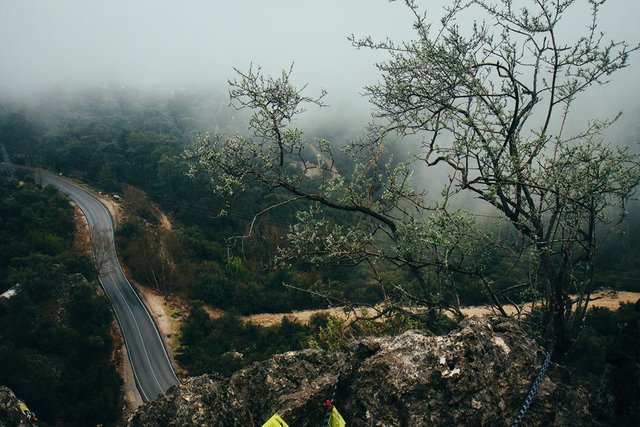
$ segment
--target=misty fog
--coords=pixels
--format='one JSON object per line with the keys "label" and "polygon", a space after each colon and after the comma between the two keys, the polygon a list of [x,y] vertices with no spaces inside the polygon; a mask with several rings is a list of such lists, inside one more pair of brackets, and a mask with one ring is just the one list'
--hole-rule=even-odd
{"label": "misty fog", "polygon": [[342,98],[357,99],[362,84],[375,78],[374,57],[370,52],[359,52],[352,48],[346,38],[349,33],[369,34],[382,38],[388,34],[408,36],[411,23],[406,10],[398,4],[360,0],[356,1],[302,2],[289,0],[273,2],[148,1],[87,2],[67,0],[51,2],[29,0],[17,2],[2,0],[0,4],[0,84],[3,90],[16,94],[49,85],[121,85],[162,89],[177,89],[196,86],[224,86],[233,73],[233,67],[247,68],[250,63],[263,66],[267,72],[274,72],[295,62],[297,76],[317,89],[324,85],[334,95],[332,101],[340,102]]}
{"label": "misty fog", "polygon": [[[294,0],[229,2],[152,0],[103,2],[71,0],[46,1],[30,0],[16,1],[0,0],[0,93],[6,98],[26,103],[54,121],[68,105],[95,97],[112,104],[139,102],[142,106],[169,101],[190,103],[195,110],[193,127],[232,133],[246,129],[246,113],[229,110],[226,92],[227,80],[235,76],[234,67],[245,70],[252,64],[274,75],[294,62],[294,81],[301,85],[308,82],[307,94],[318,94],[323,87],[329,92],[325,100],[330,108],[312,109],[299,118],[297,124],[314,136],[342,140],[358,135],[370,118],[370,107],[361,94],[364,86],[380,79],[374,63],[387,59],[383,52],[355,49],[347,39],[350,34],[360,37],[370,35],[376,40],[410,40],[414,35],[412,27],[413,17],[402,1],[366,0],[303,2]],[[630,57],[629,67],[615,74],[610,85],[591,88],[576,104],[571,118],[577,125],[596,117],[610,117],[624,109],[625,115],[608,133],[612,142],[635,145],[640,131],[637,119],[640,112],[636,98],[640,84],[636,78],[640,55]],[[609,38],[636,43],[640,38],[635,22],[640,7],[621,0],[611,0],[603,6],[600,16],[601,28]],[[590,22],[586,2],[572,9],[571,23],[561,27],[562,38],[570,43]],[[447,178],[433,171],[415,178],[432,189],[441,188]],[[446,0],[423,2],[436,29]],[[470,28],[477,16],[463,15],[459,22],[461,28]],[[406,143],[395,148],[401,153],[412,150]]]}
{"label": "misty fog", "polygon": [[[107,85],[142,87],[160,90],[174,90],[189,87],[212,87],[224,89],[227,79],[233,76],[233,67],[245,69],[253,62],[272,74],[295,61],[295,76],[301,83],[308,82],[312,91],[324,87],[330,93],[326,101],[337,109],[356,106],[366,110],[366,104],[359,95],[363,86],[379,78],[373,63],[384,58],[382,54],[353,48],[346,37],[352,33],[358,36],[370,35],[375,39],[407,40],[412,36],[411,15],[401,2],[382,0],[331,0],[320,2],[285,0],[270,2],[254,0],[235,2],[148,0],[133,1],[118,0],[107,2],[68,0],[0,0],[0,92],[18,97],[38,89],[54,86],[61,87]],[[615,76],[615,81],[600,93],[594,93],[594,102],[584,104],[587,115],[620,109],[635,110],[635,98],[639,85],[635,78],[638,58],[631,58],[630,67]],[[640,38],[635,25],[640,6],[625,0],[611,0],[602,8],[601,23],[609,37],[635,42]],[[446,0],[423,2],[436,23],[442,14],[441,9]],[[577,8],[575,28],[567,28],[568,32],[580,30],[589,23]],[[461,21],[460,26],[471,25]]]}

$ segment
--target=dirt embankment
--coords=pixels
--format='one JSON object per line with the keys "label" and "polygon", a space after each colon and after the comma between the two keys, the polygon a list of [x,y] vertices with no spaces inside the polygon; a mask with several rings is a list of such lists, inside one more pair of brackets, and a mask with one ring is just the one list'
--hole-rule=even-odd
{"label": "dirt embankment", "polygon": [[[166,295],[153,288],[150,284],[143,284],[134,280],[125,263],[121,261],[121,265],[127,278],[141,298],[157,327],[164,344],[173,367],[178,376],[184,373],[175,360],[175,351],[179,346],[179,334],[183,321],[189,310],[189,305],[185,298],[175,295]],[[125,186],[122,197],[118,198],[123,203],[116,203],[112,200],[105,200],[104,204],[110,204],[117,213],[118,222],[132,216],[145,217],[155,216],[159,228],[166,231],[171,231],[173,226],[168,216],[154,203],[148,197],[143,191],[131,186]],[[171,268],[176,268],[163,241],[160,240],[159,251]]]}
{"label": "dirt embankment", "polygon": [[[138,290],[143,294],[152,313],[163,335],[167,336],[171,347],[175,349],[179,344],[179,333],[184,316],[188,315],[189,307],[189,302],[185,299],[177,296],[173,296],[168,298],[151,289],[138,286]],[[334,308],[296,311],[287,313],[263,313],[240,317],[241,319],[265,327],[280,324],[283,318],[293,319],[303,324],[307,324],[313,315],[320,314],[330,315],[344,319],[348,319],[348,313],[341,307]],[[632,303],[640,299],[640,292],[603,292],[593,296],[598,299],[590,303],[590,307],[604,307],[614,310],[618,308],[621,303]],[[490,306],[474,306],[461,309],[463,313],[468,316],[494,314]],[[208,306],[204,306],[205,310],[212,319],[220,318],[225,311]],[[504,307],[508,314],[515,315],[515,307]],[[530,310],[530,305],[525,305],[524,311]]]}
{"label": "dirt embankment", "polygon": [[175,360],[175,352],[180,344],[180,331],[185,318],[188,315],[190,306],[186,299],[175,295],[165,295],[155,290],[136,283],[130,279],[130,281],[134,286],[154,320],[167,349],[168,355],[175,371],[178,376],[185,374],[184,370],[179,366]]}

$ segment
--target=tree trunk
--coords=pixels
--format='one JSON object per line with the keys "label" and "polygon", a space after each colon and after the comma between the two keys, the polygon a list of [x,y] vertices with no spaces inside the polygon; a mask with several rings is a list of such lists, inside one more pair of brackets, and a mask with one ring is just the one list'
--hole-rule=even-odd
{"label": "tree trunk", "polygon": [[543,250],[541,257],[543,271],[545,278],[549,283],[549,287],[552,294],[548,296],[550,301],[552,320],[551,336],[547,338],[552,340],[553,351],[555,359],[562,359],[568,351],[570,343],[569,332],[567,326],[567,320],[571,313],[571,303],[564,285],[564,279],[556,266],[552,257]]}

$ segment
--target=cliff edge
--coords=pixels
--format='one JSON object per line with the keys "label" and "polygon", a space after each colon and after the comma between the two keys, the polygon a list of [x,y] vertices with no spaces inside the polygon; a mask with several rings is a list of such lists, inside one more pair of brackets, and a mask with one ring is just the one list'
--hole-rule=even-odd
{"label": "cliff edge", "polygon": [[[349,426],[422,426],[511,425],[542,363],[544,351],[512,321],[473,317],[462,322],[456,330],[445,336],[434,336],[418,331],[409,331],[394,337],[369,338],[359,341],[344,353],[310,350],[281,354],[243,369],[228,378],[216,375],[206,375],[187,379],[180,385],[172,387],[166,395],[139,408],[127,421],[127,426],[260,426],[276,412],[291,426],[319,426],[325,413],[325,401],[331,397]],[[586,395],[580,390],[573,390],[553,381],[554,369],[553,364],[522,424],[532,426],[545,425],[591,425]]]}

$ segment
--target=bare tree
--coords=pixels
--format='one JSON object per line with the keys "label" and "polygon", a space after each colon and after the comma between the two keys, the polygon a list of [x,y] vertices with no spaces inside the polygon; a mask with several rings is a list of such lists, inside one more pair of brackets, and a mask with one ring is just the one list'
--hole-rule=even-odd
{"label": "bare tree", "polygon": [[[416,40],[399,44],[351,38],[355,46],[387,51],[391,59],[378,65],[383,77],[380,83],[366,88],[379,118],[386,123],[386,130],[422,136],[424,152],[420,159],[425,167],[445,166],[455,181],[445,198],[457,192],[470,192],[496,208],[521,236],[523,250],[534,250],[545,288],[546,308],[553,318],[553,334],[558,355],[564,353],[568,344],[568,330],[584,316],[593,286],[593,260],[600,238],[622,220],[625,203],[634,192],[639,181],[638,156],[621,147],[605,143],[602,132],[617,119],[594,119],[579,131],[569,132],[570,114],[581,93],[593,86],[606,83],[612,73],[626,67],[629,54],[639,48],[623,42],[607,41],[597,27],[599,11],[606,1],[589,1],[591,16],[586,32],[563,42],[559,30],[573,10],[585,5],[574,0],[531,0],[520,2],[509,0],[486,0],[454,1],[436,29],[431,26],[414,0],[404,0],[415,17]],[[486,17],[471,28],[462,29],[455,20],[462,14]],[[569,293],[578,293],[578,301],[571,301]]]}
{"label": "bare tree", "polygon": [[[240,109],[249,108],[253,111],[249,124],[253,135],[249,137],[235,135],[231,137],[204,135],[188,155],[193,161],[193,174],[200,169],[212,174],[217,191],[230,193],[255,182],[281,194],[281,198],[262,212],[284,204],[303,200],[314,202],[311,208],[298,213],[297,222],[290,230],[288,244],[280,249],[279,259],[286,262],[292,259],[304,259],[313,263],[367,264],[382,286],[385,294],[395,292],[404,304],[418,304],[425,307],[448,309],[460,315],[458,299],[444,296],[452,293],[450,272],[480,275],[482,271],[469,255],[477,245],[477,237],[468,234],[474,220],[462,211],[454,212],[425,204],[425,192],[415,190],[412,184],[410,164],[392,160],[387,144],[377,129],[372,128],[366,136],[347,145],[341,154],[350,157],[356,166],[352,170],[337,177],[331,145],[325,140],[306,141],[301,131],[293,126],[292,121],[308,105],[322,106],[323,93],[317,98],[307,97],[290,82],[291,70],[283,72],[279,78],[265,77],[258,68],[245,73],[238,71],[239,78],[230,82],[230,94],[233,105]],[[380,269],[408,270],[418,284],[416,292],[400,279],[382,280]],[[338,224],[324,216],[324,209],[341,210],[349,219]],[[505,313],[489,282],[485,281],[486,288],[497,310]],[[439,271],[438,280],[430,281],[428,271]],[[245,238],[251,235],[255,224],[255,219],[250,225]],[[306,150],[307,144],[314,144],[314,150]]]}
{"label": "bare tree", "polygon": [[[281,203],[303,199],[316,204],[300,215],[290,231],[289,244],[281,251],[281,258],[300,257],[316,262],[367,263],[378,277],[380,268],[392,267],[411,271],[423,291],[418,295],[399,280],[388,283],[404,300],[424,305],[457,309],[455,292],[446,301],[439,290],[452,289],[451,273],[474,274],[483,285],[497,310],[505,314],[500,301],[475,254],[481,246],[504,244],[482,234],[480,244],[470,236],[470,230],[479,233],[470,214],[451,206],[450,199],[464,191],[491,205],[518,234],[512,249],[531,262],[531,286],[542,282],[543,309],[549,318],[549,330],[559,357],[568,349],[570,330],[583,319],[593,288],[593,260],[600,240],[623,219],[625,202],[632,196],[640,179],[638,156],[627,149],[604,142],[603,131],[617,119],[591,120],[581,130],[570,132],[568,123],[574,102],[591,86],[606,83],[611,74],[627,66],[628,55],[639,48],[623,42],[607,41],[597,25],[599,11],[605,1],[588,1],[592,14],[585,33],[563,43],[558,34],[566,15],[580,5],[574,0],[526,0],[517,4],[511,0],[455,0],[445,11],[445,15],[433,29],[414,0],[403,1],[413,13],[416,40],[400,43],[351,38],[356,47],[387,51],[391,59],[377,65],[382,74],[381,82],[367,88],[377,119],[363,138],[348,144],[343,151],[354,163],[354,170],[336,177],[331,146],[326,140],[315,141],[319,155],[310,156],[302,133],[291,122],[308,105],[322,105],[323,91],[318,98],[307,97],[290,82],[291,70],[275,79],[263,76],[259,69],[252,69],[230,82],[232,105],[253,110],[250,125],[253,135],[228,137],[204,135],[191,153],[195,169],[212,172],[219,191],[232,191],[251,182],[291,195]],[[411,178],[415,167],[447,169],[450,178],[439,199],[429,198]],[[395,136],[417,135],[422,142],[422,154],[413,159],[392,161],[387,148]],[[336,209],[349,215],[349,220],[337,223],[322,215],[323,209]],[[456,22],[461,15],[485,17],[464,30]],[[310,177],[309,169],[324,171],[320,177]],[[444,287],[433,286],[434,271]],[[570,299],[570,293],[578,293],[577,302]]]}
{"label": "bare tree", "polygon": [[90,230],[91,252],[92,260],[97,271],[101,273],[105,267],[107,262],[115,255],[115,250],[113,240],[110,229],[98,228]]}

